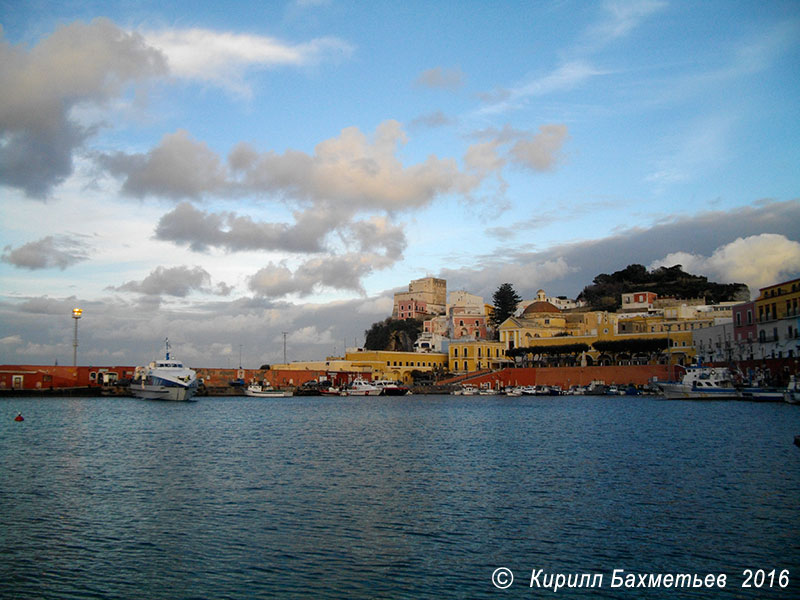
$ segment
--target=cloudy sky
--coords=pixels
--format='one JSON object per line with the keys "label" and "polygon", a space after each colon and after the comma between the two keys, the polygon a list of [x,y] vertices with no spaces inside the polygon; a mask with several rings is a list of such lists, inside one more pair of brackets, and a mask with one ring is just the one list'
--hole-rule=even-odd
{"label": "cloudy sky", "polygon": [[800,5],[795,1],[641,1],[457,2],[294,0],[267,2],[67,2],[0,0],[0,363],[72,364],[72,307],[81,306],[79,363],[101,365],[141,365],[160,354],[167,335],[177,356],[194,366],[243,366],[283,361],[284,331],[289,360],[320,359],[362,342],[365,329],[391,313],[392,293],[431,274],[489,300],[499,285],[508,281],[527,299],[542,287],[550,294],[574,297],[597,275],[640,262],[649,268],[677,264],[718,282],[745,282],[752,290],[800,275]]}

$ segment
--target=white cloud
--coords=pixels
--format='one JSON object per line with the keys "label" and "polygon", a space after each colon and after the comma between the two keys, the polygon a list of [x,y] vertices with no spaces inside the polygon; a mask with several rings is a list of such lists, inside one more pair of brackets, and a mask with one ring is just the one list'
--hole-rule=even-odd
{"label": "white cloud", "polygon": [[144,32],[144,37],[150,45],[160,50],[167,57],[171,73],[178,77],[211,83],[243,95],[250,95],[250,90],[242,78],[248,68],[268,68],[282,66],[300,67],[326,60],[340,60],[350,56],[354,49],[348,42],[332,37],[324,37],[298,44],[291,44],[269,36],[223,32],[196,28],[192,29],[176,29]]}
{"label": "white cloud", "polygon": [[750,289],[752,294],[757,294],[759,288],[779,282],[800,270],[800,243],[790,240],[783,235],[765,233],[738,239],[716,249],[709,257],[685,252],[674,252],[651,264],[650,269],[681,264],[686,272],[707,275],[710,279],[728,283],[745,283]]}
{"label": "white cloud", "polygon": [[658,0],[628,0],[622,1],[614,0],[605,2],[604,7],[607,16],[588,31],[589,37],[597,45],[602,45],[628,34],[640,25],[645,19],[667,7],[669,3]]}

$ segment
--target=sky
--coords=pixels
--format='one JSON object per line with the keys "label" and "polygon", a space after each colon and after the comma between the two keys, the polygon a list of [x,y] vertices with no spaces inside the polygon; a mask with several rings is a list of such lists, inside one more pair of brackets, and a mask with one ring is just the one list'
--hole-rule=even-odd
{"label": "sky", "polygon": [[597,276],[637,263],[650,269],[678,264],[713,281],[746,283],[755,297],[759,288],[800,275],[800,1],[553,1],[549,2],[296,0],[261,2],[0,1],[0,364],[73,364],[73,307],[80,307],[78,363],[84,365],[139,365],[161,356],[167,337],[176,356],[194,367],[256,367],[291,360],[320,360],[363,344],[365,330],[391,314],[393,294],[423,276],[443,277],[451,289],[490,297],[506,281],[526,300],[543,288],[548,295],[575,297]]}

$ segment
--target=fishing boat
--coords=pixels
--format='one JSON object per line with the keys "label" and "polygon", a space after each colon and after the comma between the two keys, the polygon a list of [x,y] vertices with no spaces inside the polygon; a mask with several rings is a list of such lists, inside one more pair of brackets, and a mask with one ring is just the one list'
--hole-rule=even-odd
{"label": "fishing boat", "polygon": [[137,367],[129,388],[130,394],[138,398],[173,401],[189,401],[193,400],[199,384],[195,371],[184,366],[182,362],[170,357],[170,345],[168,339],[164,341],[166,345],[165,359],[152,361],[146,367]]}
{"label": "fishing boat", "polygon": [[734,384],[732,373],[726,368],[694,367],[688,367],[680,382],[657,382],[658,387],[667,399],[738,399],[740,396]]}
{"label": "fishing boat", "polygon": [[262,383],[263,384],[252,383],[245,390],[245,395],[251,397],[264,397],[268,398],[277,397],[293,397],[293,391],[276,389],[268,384]]}

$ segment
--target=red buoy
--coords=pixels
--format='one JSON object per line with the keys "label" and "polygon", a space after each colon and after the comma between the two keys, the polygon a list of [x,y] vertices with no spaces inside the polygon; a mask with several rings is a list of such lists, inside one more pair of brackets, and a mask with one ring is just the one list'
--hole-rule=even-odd
{"label": "red buoy", "polygon": [[14,420],[18,422],[24,421],[24,419],[21,414],[22,413],[18,413]]}

